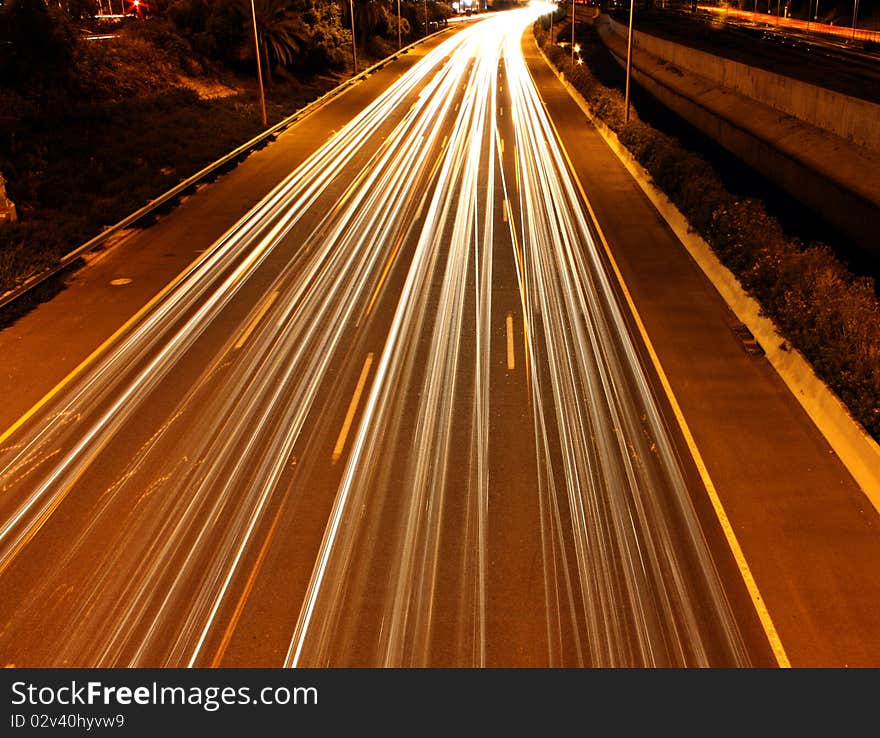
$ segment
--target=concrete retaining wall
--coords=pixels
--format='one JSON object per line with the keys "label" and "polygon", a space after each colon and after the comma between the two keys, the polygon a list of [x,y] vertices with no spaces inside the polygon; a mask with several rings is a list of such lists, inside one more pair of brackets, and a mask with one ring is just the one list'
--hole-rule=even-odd
{"label": "concrete retaining wall", "polygon": [[[880,214],[880,177],[868,161],[876,152],[773,108],[745,95],[726,88],[700,73],[684,69],[648,50],[643,43],[635,54],[632,75],[635,82],[670,109],[702,131],[748,165],[800,201],[873,257],[880,256],[877,225]],[[599,33],[620,65],[625,66],[626,28],[603,15],[597,24]],[[667,44],[666,50],[680,59],[688,55],[675,50],[676,44]],[[760,110],[774,113],[770,121]],[[874,119],[880,124],[880,105]],[[711,55],[694,52],[711,59]],[[696,87],[691,82],[702,80]]]}
{"label": "concrete retaining wall", "polygon": [[650,175],[619,141],[615,133],[593,114],[587,101],[557,72],[566,89],[633,177],[643,191],[736,316],[751,332],[766,352],[766,357],[832,447],[874,507],[880,512],[880,447],[853,418],[841,400],[815,373],[807,360],[787,343],[772,321],[764,315],[757,301],[746,293],[733,273],[722,264],[709,245],[694,231],[685,217],[660,189],[655,186]]}
{"label": "concrete retaining wall", "polygon": [[770,144],[729,120],[720,117],[697,103],[658,83],[651,77],[633,68],[633,80],[669,108],[701,130],[755,170],[787,191],[859,245],[867,252],[875,256],[880,256],[877,228],[878,212],[876,206],[782,152]]}
{"label": "concrete retaining wall", "polygon": [[[880,152],[880,105],[859,99],[747,65],[636,31],[633,40],[634,46],[663,59],[680,68],[701,76],[713,82],[793,116],[803,121],[870,149]],[[625,39],[627,34],[627,27],[608,17],[607,22],[613,32]]]}

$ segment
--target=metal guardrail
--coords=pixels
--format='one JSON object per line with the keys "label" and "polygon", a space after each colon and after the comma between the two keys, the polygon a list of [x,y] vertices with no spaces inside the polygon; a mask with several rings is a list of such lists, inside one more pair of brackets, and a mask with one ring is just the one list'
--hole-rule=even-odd
{"label": "metal guardrail", "polygon": [[450,29],[443,28],[419,39],[357,74],[264,131],[245,143],[213,162],[113,225],[106,228],[102,232],[60,258],[57,263],[28,277],[18,285],[0,295],[0,309],[4,308],[50,278],[65,270],[82,256],[98,247],[115,234],[132,225],[180,195],[226,165],[270,140],[301,119],[313,113],[353,85],[379,70],[392,61],[405,54],[418,45]]}

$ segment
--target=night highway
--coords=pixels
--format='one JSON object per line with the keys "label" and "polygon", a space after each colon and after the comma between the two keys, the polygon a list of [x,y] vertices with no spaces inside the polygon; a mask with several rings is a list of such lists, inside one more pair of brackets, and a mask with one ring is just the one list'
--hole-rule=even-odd
{"label": "night highway", "polygon": [[786,666],[786,655],[725,520],[709,528],[693,501],[707,498],[701,474],[624,294],[522,53],[521,36],[544,9],[537,7],[492,16],[445,37],[326,142],[128,322],[72,376],[0,437],[0,653],[11,666]]}

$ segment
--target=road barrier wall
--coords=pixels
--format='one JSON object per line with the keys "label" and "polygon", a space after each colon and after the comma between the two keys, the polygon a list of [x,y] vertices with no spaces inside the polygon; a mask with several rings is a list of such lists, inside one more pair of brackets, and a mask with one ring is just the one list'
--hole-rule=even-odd
{"label": "road barrier wall", "polygon": [[[674,65],[829,132],[875,151],[880,151],[880,105],[698,50],[635,30],[633,41],[635,47],[660,58]],[[626,40],[627,27],[606,16],[602,19],[612,32]]]}
{"label": "road barrier wall", "polygon": [[[720,80],[746,79],[749,69],[753,80],[780,78],[776,75],[635,32],[632,79],[654,97],[754,169],[775,183],[816,213],[872,256],[880,255],[876,224],[880,216],[880,106],[865,103],[863,129],[867,131],[868,117],[876,130],[877,150],[871,149],[776,108],[764,101],[724,85]],[[597,23],[598,33],[622,67],[626,62],[626,28],[603,14]],[[730,71],[735,67],[746,70]]]}

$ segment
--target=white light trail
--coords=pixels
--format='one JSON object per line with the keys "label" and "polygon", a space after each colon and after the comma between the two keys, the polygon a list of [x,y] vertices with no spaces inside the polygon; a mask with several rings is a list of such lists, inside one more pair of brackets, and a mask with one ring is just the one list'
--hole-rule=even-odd
{"label": "white light trail", "polygon": [[[491,665],[500,604],[494,597],[505,494],[534,506],[540,539],[535,587],[543,604],[543,663],[705,665],[713,649],[735,664],[748,658],[691,504],[680,464],[552,128],[519,49],[522,32],[547,6],[489,16],[438,45],[317,151],[215,244],[91,366],[17,432],[0,452],[0,592],[18,575],[18,565],[60,519],[81,521],[56,548],[55,568],[21,592],[0,633],[0,651],[16,654],[21,633],[43,627],[46,636],[32,659],[45,666],[204,666],[225,648],[242,612],[237,597],[256,597],[258,574],[282,588],[287,579],[281,554],[307,535],[299,502],[313,497],[307,479],[332,479],[323,536],[316,534],[306,589],[284,603],[285,642],[275,648],[286,665]],[[523,473],[510,488],[499,489],[493,452],[508,442],[523,452]],[[503,410],[521,425],[501,427],[496,416]],[[274,536],[267,554],[267,521]]]}

